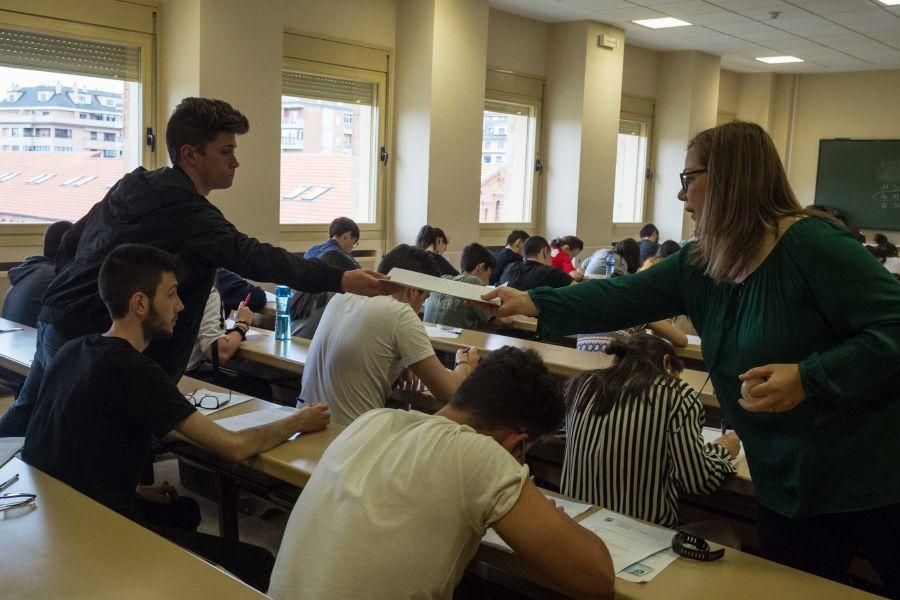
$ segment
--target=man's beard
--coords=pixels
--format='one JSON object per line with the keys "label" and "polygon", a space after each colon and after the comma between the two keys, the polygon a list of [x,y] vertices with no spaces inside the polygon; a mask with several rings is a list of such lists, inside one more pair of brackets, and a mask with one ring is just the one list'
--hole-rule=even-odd
{"label": "man's beard", "polygon": [[147,319],[142,322],[142,330],[144,338],[148,342],[156,338],[168,338],[172,336],[173,331],[166,322],[156,310],[151,300],[150,309],[150,313]]}

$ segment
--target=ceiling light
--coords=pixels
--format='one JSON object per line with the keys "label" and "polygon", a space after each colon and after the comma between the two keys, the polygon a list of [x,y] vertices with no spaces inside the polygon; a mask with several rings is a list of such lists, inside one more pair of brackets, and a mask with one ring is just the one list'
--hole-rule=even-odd
{"label": "ceiling light", "polygon": [[663,18],[633,20],[632,22],[639,25],[650,28],[655,29],[676,27],[691,26],[691,23],[670,17]]}
{"label": "ceiling light", "polygon": [[[771,56],[769,57],[758,57],[754,60],[769,64],[799,63],[804,62],[804,60],[793,56]],[[900,2],[900,0],[896,1]]]}
{"label": "ceiling light", "polygon": [[877,0],[881,3],[888,6],[893,6],[900,5],[900,0]]}

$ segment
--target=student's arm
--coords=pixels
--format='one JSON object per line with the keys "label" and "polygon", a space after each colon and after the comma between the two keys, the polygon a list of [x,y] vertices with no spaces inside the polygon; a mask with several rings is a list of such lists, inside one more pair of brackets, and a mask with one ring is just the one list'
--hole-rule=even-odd
{"label": "student's arm", "polygon": [[[243,340],[241,334],[235,331],[232,331],[217,339],[215,344],[208,347],[205,353],[208,359],[212,360],[212,352],[214,347],[217,349],[219,365],[224,365],[234,356]],[[253,312],[241,301],[235,316],[235,327],[244,330],[245,335],[254,317]]]}
{"label": "student's arm", "polygon": [[533,571],[553,588],[573,598],[613,598],[615,574],[609,552],[600,538],[581,526],[561,511],[537,489],[531,481],[526,481],[517,501],[511,510],[493,526],[502,539],[507,542],[522,561],[528,571]]}
{"label": "student's arm", "polygon": [[411,365],[410,368],[413,372],[436,398],[444,402],[449,402],[459,386],[473,371],[478,362],[477,348],[470,347],[468,352],[459,349],[456,354],[456,367],[451,371],[444,367],[434,355]]}
{"label": "student's arm", "polygon": [[294,433],[314,431],[325,428],[331,419],[326,404],[315,404],[304,408],[293,415],[268,424],[237,432],[233,432],[222,427],[201,413],[195,412],[175,426],[175,430],[196,443],[231,461],[241,461],[279,445]]}
{"label": "student's arm", "polygon": [[687,335],[668,320],[662,320],[650,323],[647,326],[654,334],[667,340],[677,347],[686,347],[688,343]]}

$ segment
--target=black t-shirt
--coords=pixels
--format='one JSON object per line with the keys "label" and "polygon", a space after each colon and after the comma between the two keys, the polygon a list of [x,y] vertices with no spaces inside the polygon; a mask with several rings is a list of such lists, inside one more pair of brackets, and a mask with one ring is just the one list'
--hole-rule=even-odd
{"label": "black t-shirt", "polygon": [[573,281],[571,277],[560,269],[548,266],[530,259],[523,262],[512,263],[507,266],[499,281],[500,284],[505,283],[512,288],[525,291],[544,286],[557,287],[564,287],[570,285]]}
{"label": "black t-shirt", "polygon": [[436,263],[442,276],[445,275],[456,276],[460,274],[449,262],[448,260],[438,253],[429,251]]}
{"label": "black t-shirt", "polygon": [[127,340],[95,334],[71,340],[61,348],[44,375],[35,409],[30,420],[22,456],[24,461],[61,480],[107,506],[128,516],[132,515],[134,492],[143,469],[151,458],[151,438],[163,436],[196,411],[156,362],[140,353]]}
{"label": "black t-shirt", "polygon": [[513,251],[505,247],[494,253],[496,264],[489,279],[489,285],[495,285],[498,283],[508,264],[524,261],[522,255]]}

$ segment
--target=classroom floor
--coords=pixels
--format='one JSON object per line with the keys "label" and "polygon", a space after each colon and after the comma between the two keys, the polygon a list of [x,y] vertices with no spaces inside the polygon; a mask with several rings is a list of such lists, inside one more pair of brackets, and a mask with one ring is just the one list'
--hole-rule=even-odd
{"label": "classroom floor", "polygon": [[[252,509],[252,514],[249,515],[240,510],[238,516],[240,540],[252,544],[266,548],[277,555],[289,514],[265,501],[254,496],[246,496],[242,494],[238,505]],[[202,521],[198,529],[200,532],[219,535],[218,510],[215,502],[195,492],[185,489],[180,480],[177,460],[173,458],[155,463],[155,481],[167,481],[175,486],[181,494],[195,498],[200,505]]]}

